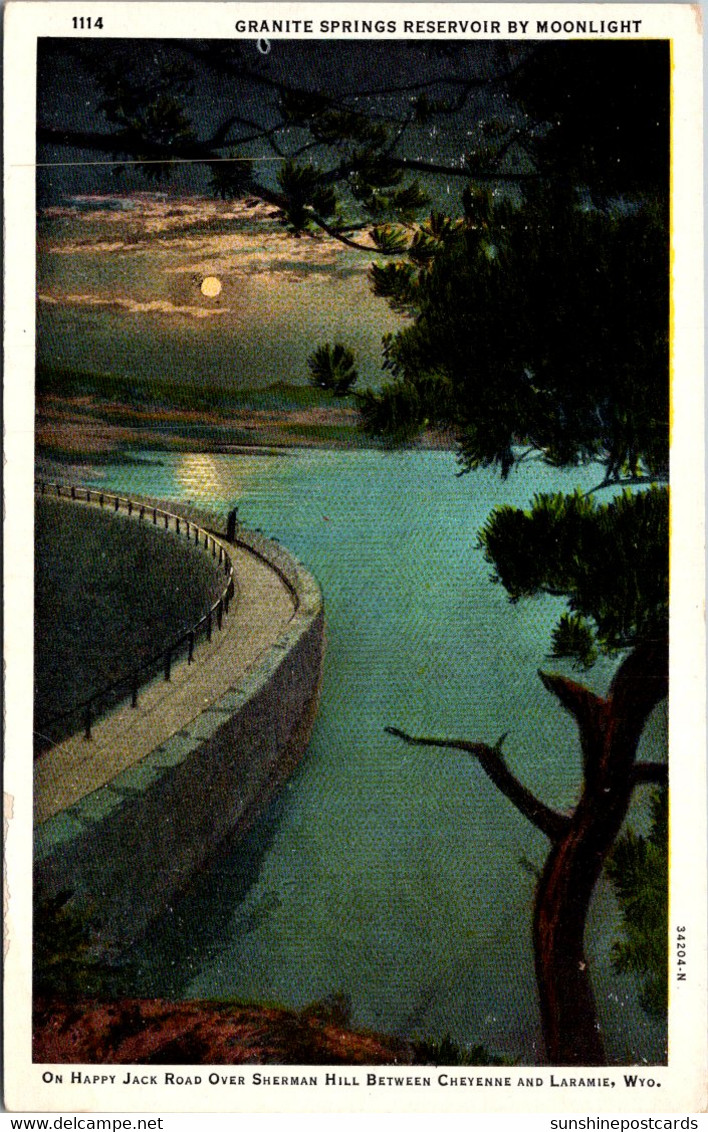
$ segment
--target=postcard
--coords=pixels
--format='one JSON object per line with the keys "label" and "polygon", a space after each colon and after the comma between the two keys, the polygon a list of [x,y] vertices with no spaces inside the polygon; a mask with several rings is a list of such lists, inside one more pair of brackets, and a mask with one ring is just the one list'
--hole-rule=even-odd
{"label": "postcard", "polygon": [[706,1109],[706,830],[700,10],[689,5],[48,3],[13,0],[6,6],[5,287],[5,1098],[11,1111],[243,1112],[696,1113]]}

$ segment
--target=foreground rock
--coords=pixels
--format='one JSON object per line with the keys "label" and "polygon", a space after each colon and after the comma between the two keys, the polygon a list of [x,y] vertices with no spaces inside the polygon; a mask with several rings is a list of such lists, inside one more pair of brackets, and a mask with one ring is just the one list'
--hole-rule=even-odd
{"label": "foreground rock", "polygon": [[332,1004],[315,1005],[300,1012],[256,1006],[221,1006],[200,1002],[173,1003],[157,1000],[133,999],[107,1003],[53,1003],[40,1005],[34,1016],[33,1061],[41,1063],[196,1064],[321,1064],[411,1064],[414,1051],[409,1044],[387,1036],[349,1030]]}

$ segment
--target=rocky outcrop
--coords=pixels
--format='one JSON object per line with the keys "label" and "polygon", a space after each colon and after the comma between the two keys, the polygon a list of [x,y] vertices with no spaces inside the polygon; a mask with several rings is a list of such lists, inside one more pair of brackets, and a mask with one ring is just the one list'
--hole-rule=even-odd
{"label": "rocky outcrop", "polygon": [[298,1011],[256,1006],[220,1006],[199,1002],[171,1003],[157,1000],[132,999],[106,1003],[51,1003],[37,1008],[33,1039],[33,1061],[43,1063],[174,1065],[341,1065],[410,1064],[414,1058],[411,1044],[391,1037],[348,1029],[336,1002],[320,1004]]}

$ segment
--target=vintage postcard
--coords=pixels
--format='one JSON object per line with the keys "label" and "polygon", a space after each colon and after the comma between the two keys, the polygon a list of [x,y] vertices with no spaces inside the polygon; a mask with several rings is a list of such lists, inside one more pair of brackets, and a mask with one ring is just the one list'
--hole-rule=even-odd
{"label": "vintage postcard", "polygon": [[691,5],[10,3],[5,10],[5,851],[5,1098],[11,1111],[696,1113],[706,1110],[706,901],[701,16]]}

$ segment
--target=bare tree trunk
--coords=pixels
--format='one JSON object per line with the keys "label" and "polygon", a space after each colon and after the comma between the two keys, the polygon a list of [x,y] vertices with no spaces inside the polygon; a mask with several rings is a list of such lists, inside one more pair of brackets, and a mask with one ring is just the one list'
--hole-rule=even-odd
{"label": "bare tree trunk", "polygon": [[649,712],[668,692],[668,657],[665,645],[638,646],[626,659],[615,676],[607,701],[594,695],[584,687],[562,677],[540,674],[544,683],[574,717],[579,729],[583,752],[585,780],[582,795],[565,831],[553,844],[539,882],[534,909],[533,940],[542,1024],[549,1063],[556,1065],[599,1065],[607,1063],[584,947],[584,932],[593,891],[606,859],[620,831],[637,781],[660,780],[666,773],[666,767],[643,768],[638,776],[635,764],[637,746]]}
{"label": "bare tree trunk", "polygon": [[583,757],[584,783],[581,799],[570,817],[557,812],[535,797],[508,769],[501,752],[502,737],[495,746],[466,740],[414,737],[394,727],[386,730],[412,744],[462,750],[474,756],[500,791],[551,840],[551,849],[538,884],[534,911],[533,938],[542,1025],[549,1063],[556,1065],[601,1065],[607,1062],[584,947],[584,932],[594,887],[624,821],[637,782],[666,782],[666,764],[635,763],[638,743],[649,713],[668,693],[668,655],[667,640],[638,645],[621,664],[606,700],[562,675],[539,673],[544,684],[573,716],[579,729]]}
{"label": "bare tree trunk", "polygon": [[[584,932],[592,893],[607,854],[617,836],[624,814],[618,811],[610,817],[601,807],[598,799],[585,795],[575,812],[568,833],[553,845],[539,881],[534,910],[533,934],[535,965],[544,1038],[549,1062],[554,1065],[603,1065],[606,1059],[584,947]],[[626,814],[631,794],[630,789],[623,808]]]}

